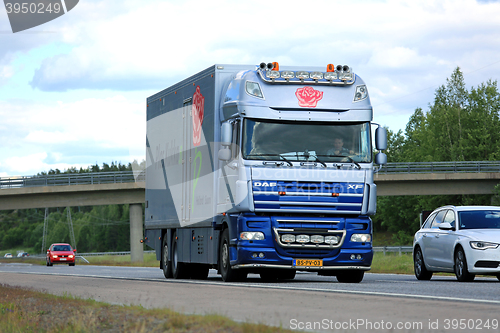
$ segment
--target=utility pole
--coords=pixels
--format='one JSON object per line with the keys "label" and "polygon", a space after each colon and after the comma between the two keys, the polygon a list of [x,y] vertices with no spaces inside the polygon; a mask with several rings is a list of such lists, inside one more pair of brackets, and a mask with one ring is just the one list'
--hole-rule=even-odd
{"label": "utility pole", "polygon": [[42,254],[46,253],[47,249],[46,248],[46,238],[48,226],[48,208],[45,208],[44,224],[43,228],[42,247],[41,252]]}
{"label": "utility pole", "polygon": [[70,236],[70,241],[73,248],[76,249],[76,240],[75,238],[73,225],[71,216],[71,212],[70,207],[67,207],[67,217],[69,230]]}

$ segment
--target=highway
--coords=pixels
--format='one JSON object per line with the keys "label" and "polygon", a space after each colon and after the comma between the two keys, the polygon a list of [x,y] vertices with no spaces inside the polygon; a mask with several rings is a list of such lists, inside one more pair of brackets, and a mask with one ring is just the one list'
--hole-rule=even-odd
{"label": "highway", "polygon": [[[499,332],[498,323],[500,319],[500,283],[496,278],[478,277],[474,283],[458,283],[454,276],[438,276],[429,281],[418,281],[411,275],[375,274],[367,273],[361,284],[341,284],[333,277],[323,277],[307,273],[298,273],[296,278],[290,282],[262,283],[258,276],[250,274],[247,282],[225,283],[211,270],[208,280],[166,280],[159,268],[119,267],[80,265],[73,267],[63,265],[46,266],[2,263],[0,267],[0,283],[15,286],[27,287],[60,295],[66,294],[116,304],[128,304],[141,305],[147,308],[167,307],[185,313],[218,313],[239,321],[260,322],[292,329],[301,329],[320,332],[341,331],[363,331],[440,332],[451,331],[465,323],[468,332],[472,329],[484,331]],[[495,330],[492,325],[495,321],[497,325]]]}

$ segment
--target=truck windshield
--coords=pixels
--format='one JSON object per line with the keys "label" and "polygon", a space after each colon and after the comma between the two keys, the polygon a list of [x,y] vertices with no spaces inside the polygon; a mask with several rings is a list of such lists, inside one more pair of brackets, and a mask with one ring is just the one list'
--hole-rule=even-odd
{"label": "truck windshield", "polygon": [[313,122],[281,122],[266,120],[245,119],[243,123],[243,144],[242,151],[244,159],[255,160],[301,161],[336,162],[371,162],[371,151],[370,126],[368,122],[358,123],[335,123]]}

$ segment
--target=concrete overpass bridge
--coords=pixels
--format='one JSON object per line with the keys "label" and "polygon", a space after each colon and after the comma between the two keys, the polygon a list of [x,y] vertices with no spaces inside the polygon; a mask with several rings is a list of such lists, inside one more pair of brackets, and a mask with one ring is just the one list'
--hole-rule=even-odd
{"label": "concrete overpass bridge", "polygon": [[[140,241],[143,237],[143,216],[142,205],[145,200],[145,183],[143,174],[135,174],[129,170],[124,172],[46,175],[42,176],[0,178],[0,210],[85,206],[119,204],[130,204],[130,214],[131,254],[132,261],[142,261],[142,248]],[[500,161],[481,161],[479,162],[435,162],[389,163],[380,170],[375,176],[375,180],[379,196],[419,195],[487,194],[493,194],[493,189],[500,181]]]}

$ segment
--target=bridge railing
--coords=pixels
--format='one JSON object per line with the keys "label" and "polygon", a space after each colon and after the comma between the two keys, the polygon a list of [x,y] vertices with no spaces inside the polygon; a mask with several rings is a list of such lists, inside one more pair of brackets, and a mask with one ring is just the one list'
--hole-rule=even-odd
{"label": "bridge railing", "polygon": [[500,161],[456,161],[454,162],[411,162],[389,163],[382,167],[379,173],[385,174],[406,173],[467,173],[490,172],[500,172]]}
{"label": "bridge railing", "polygon": [[[145,176],[144,171],[140,172],[132,171],[118,171],[114,172],[76,173],[45,175],[10,177],[4,177],[0,178],[0,189],[7,188],[13,188],[39,186],[78,185],[94,184],[117,183],[121,183],[139,181],[145,181]],[[466,173],[489,172],[500,172],[500,161],[463,161],[461,162],[411,162],[389,163],[382,167],[379,173],[384,174],[413,173]]]}
{"label": "bridge railing", "polygon": [[23,187],[46,186],[75,185],[103,184],[110,183],[125,183],[145,180],[145,176],[143,172],[127,171],[117,171],[115,172],[76,173],[44,175],[29,176],[11,177],[4,177],[0,178],[0,188],[16,188]]}

